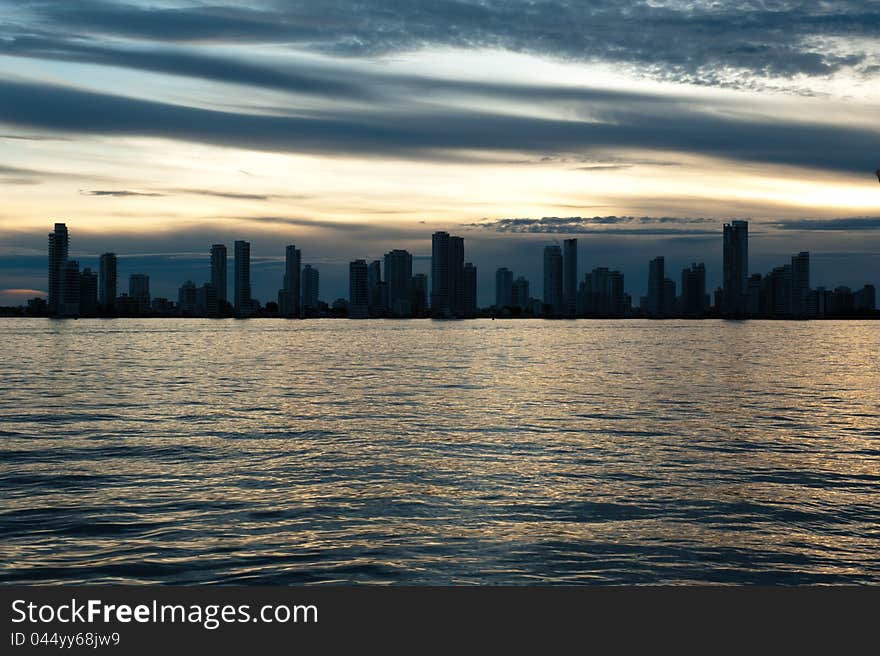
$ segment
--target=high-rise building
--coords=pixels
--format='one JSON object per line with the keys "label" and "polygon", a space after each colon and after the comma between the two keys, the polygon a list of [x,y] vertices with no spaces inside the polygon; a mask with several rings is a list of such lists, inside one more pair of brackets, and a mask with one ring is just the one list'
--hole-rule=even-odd
{"label": "high-rise building", "polygon": [[451,236],[445,232],[438,232],[432,235],[431,313],[434,317],[445,318],[459,317],[463,315],[464,304],[464,287],[463,280],[464,252],[463,237]]}
{"label": "high-rise building", "polygon": [[227,247],[223,244],[214,244],[211,248],[211,283],[216,291],[217,303],[221,308],[225,308],[228,299],[227,292]]}
{"label": "high-rise building", "polygon": [[498,311],[513,306],[512,293],[513,295],[513,273],[505,267],[503,267],[496,270],[495,287],[495,306]]}
{"label": "high-rise building", "polygon": [[319,305],[319,271],[307,263],[302,270],[302,306],[305,314],[317,312]]}
{"label": "high-rise building", "polygon": [[809,252],[801,252],[796,255],[792,256],[791,261],[792,277],[791,282],[791,312],[793,316],[802,317],[808,315],[810,290],[810,257]]}
{"label": "high-rise building", "polygon": [[369,293],[368,266],[365,260],[361,259],[350,262],[349,279],[349,293],[348,316],[351,318],[367,318],[369,315]]}
{"label": "high-rise building", "polygon": [[69,250],[69,237],[67,228],[65,223],[55,223],[53,232],[48,234],[48,309],[51,314],[58,314],[62,292],[62,278],[61,271],[64,263],[67,259]]}
{"label": "high-rise building", "polygon": [[428,313],[428,278],[426,274],[420,273],[414,275],[411,280],[411,305],[413,317],[425,317]]}
{"label": "high-rise building", "polygon": [[664,297],[665,282],[665,259],[662,255],[650,260],[649,267],[648,288],[646,314],[653,317],[663,316],[665,308]]}
{"label": "high-rise building", "polygon": [[412,316],[412,308],[411,288],[412,280],[412,255],[405,250],[396,249],[386,253],[384,257],[385,269],[385,275],[388,291],[388,308],[393,316],[404,317]]}
{"label": "high-rise building", "polygon": [[530,296],[529,281],[520,275],[512,284],[511,299],[511,307],[524,311],[530,306]]}
{"label": "high-rise building", "polygon": [[179,287],[178,294],[178,311],[185,316],[191,316],[197,314],[196,310],[197,298],[197,288],[193,281],[187,280]]}
{"label": "high-rise building", "polygon": [[723,281],[722,312],[726,314],[743,314],[746,308],[747,302],[746,297],[749,273],[748,264],[748,221],[736,220],[723,226]]}
{"label": "high-rise building", "polygon": [[239,240],[234,243],[234,305],[235,313],[239,316],[247,316],[252,313],[253,307],[251,300],[250,267],[250,242]]}
{"label": "high-rise building", "polygon": [[574,317],[576,313],[578,284],[577,277],[578,266],[577,249],[577,239],[572,238],[564,240],[563,245],[563,312],[565,316]]}
{"label": "high-rise building", "polygon": [[59,283],[60,291],[60,296],[58,300],[57,316],[64,317],[77,317],[80,313],[80,300],[81,282],[78,262],[73,260],[65,259],[60,266],[60,279]]}
{"label": "high-rise building", "polygon": [[477,310],[477,269],[472,263],[468,262],[463,265],[462,279],[463,283],[463,296],[461,317],[472,318],[476,316]]}
{"label": "high-rise building", "polygon": [[220,315],[220,310],[217,297],[217,291],[212,283],[204,283],[202,286],[196,289],[194,310],[196,315],[201,316],[215,317]]}
{"label": "high-rise building", "polygon": [[100,256],[99,265],[98,300],[101,306],[108,310],[114,307],[117,294],[117,258],[115,254],[111,252],[107,252]]}
{"label": "high-rise building", "polygon": [[86,317],[93,317],[97,315],[98,297],[98,275],[94,273],[88,266],[80,274],[79,307],[79,315]]}
{"label": "high-rise building", "polygon": [[287,245],[285,253],[285,271],[283,279],[283,288],[279,291],[278,298],[279,312],[280,316],[290,318],[300,316],[301,287],[301,251],[293,245]]}
{"label": "high-rise building", "polygon": [[676,312],[676,286],[675,281],[669,278],[665,278],[663,282],[663,295],[662,316],[673,316]]}
{"label": "high-rise building", "polygon": [[876,308],[876,290],[874,286],[870,284],[866,284],[862,289],[855,292],[853,305],[855,311],[864,312],[873,312]]}
{"label": "high-rise building", "polygon": [[549,245],[544,247],[543,268],[544,280],[543,299],[547,313],[551,316],[559,316],[563,310],[563,258],[561,248],[557,245]]}
{"label": "high-rise building", "polygon": [[706,301],[705,265],[693,263],[690,268],[683,269],[681,276],[681,304],[680,311],[682,315],[694,317],[703,315],[708,308]]}
{"label": "high-rise building", "polygon": [[373,260],[368,265],[367,281],[369,300],[369,307],[370,315],[379,317],[385,315],[387,311],[388,297],[388,289],[382,278],[382,269],[380,260]]}
{"label": "high-rise building", "polygon": [[144,314],[148,313],[151,307],[149,276],[144,274],[131,274],[129,277],[129,296],[132,300],[132,306],[135,313],[140,314]]}

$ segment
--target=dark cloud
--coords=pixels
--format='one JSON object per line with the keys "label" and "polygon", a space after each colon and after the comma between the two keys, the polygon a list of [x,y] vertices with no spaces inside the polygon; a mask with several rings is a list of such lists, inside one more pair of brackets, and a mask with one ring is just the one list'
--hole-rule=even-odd
{"label": "dark cloud", "polygon": [[151,192],[142,192],[127,190],[80,190],[81,194],[85,195],[103,197],[159,197],[164,196],[164,194]]}
{"label": "dark cloud", "polygon": [[[548,153],[586,153],[618,148],[687,152],[723,158],[851,172],[873,170],[880,147],[880,133],[861,128],[809,123],[779,122],[768,119],[746,121],[666,101],[658,94],[646,110],[632,103],[596,103],[591,122],[555,120],[441,108],[410,111],[358,112],[328,109],[298,116],[270,116],[203,109],[91,92],[65,87],[0,79],[0,121],[24,127],[83,134],[150,136],[268,151],[466,159],[465,152],[482,151]],[[595,91],[598,98],[615,98],[615,92]]]}
{"label": "dark cloud", "polygon": [[[629,65],[647,74],[709,84],[727,83],[739,72],[754,76],[825,76],[845,66],[872,66],[870,47],[858,45],[880,37],[880,9],[870,0],[839,0],[832,3],[786,0],[647,2],[640,0],[594,0],[574,3],[564,0],[442,0],[404,3],[397,0],[328,0],[318,3],[307,0],[272,0],[242,5],[218,0],[208,4],[181,1],[171,5],[152,3],[114,3],[96,0],[15,2],[31,10],[23,28],[47,30],[172,42],[280,44],[343,55],[376,55],[436,46],[467,48],[497,48],[581,61],[607,61]],[[824,38],[847,40],[850,52],[825,47]]]}
{"label": "dark cloud", "polygon": [[851,218],[819,219],[788,220],[769,223],[773,227],[784,230],[811,231],[853,231],[880,230],[880,217],[851,217]]}
{"label": "dark cloud", "polygon": [[[505,218],[466,224],[469,228],[506,233],[590,234],[603,235],[635,236],[656,235],[698,235],[717,234],[720,223],[717,219],[682,217],[640,217],[611,215],[607,216],[579,217]],[[686,227],[665,227],[669,226],[688,226],[714,224],[715,229]]]}
{"label": "dark cloud", "polygon": [[221,191],[202,189],[170,189],[167,193],[194,195],[214,197],[236,200],[246,200],[267,201],[278,197],[272,195],[252,193],[242,193]]}

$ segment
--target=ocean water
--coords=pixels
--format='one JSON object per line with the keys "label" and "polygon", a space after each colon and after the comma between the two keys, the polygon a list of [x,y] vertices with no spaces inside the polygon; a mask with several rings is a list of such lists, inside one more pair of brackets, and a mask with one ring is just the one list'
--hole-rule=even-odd
{"label": "ocean water", "polygon": [[568,321],[476,321],[90,320],[67,321],[0,319],[0,583],[256,583],[489,584],[827,584],[880,582],[880,322]]}

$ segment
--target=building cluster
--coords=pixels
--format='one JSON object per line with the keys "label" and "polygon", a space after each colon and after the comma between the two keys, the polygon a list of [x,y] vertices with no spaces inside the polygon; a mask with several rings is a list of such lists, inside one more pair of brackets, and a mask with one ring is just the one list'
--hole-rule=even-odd
{"label": "building cluster", "polygon": [[681,271],[680,286],[666,275],[664,256],[657,256],[648,263],[647,291],[636,308],[625,289],[623,273],[599,266],[578,279],[578,239],[545,246],[543,253],[543,297],[531,297],[529,280],[502,266],[495,273],[495,304],[485,309],[477,306],[477,267],[465,261],[464,238],[440,231],[432,235],[430,275],[413,272],[413,255],[399,248],[386,253],[383,260],[357,259],[349,263],[349,296],[328,304],[319,299],[319,270],[302,262],[301,251],[293,245],[286,246],[284,273],[277,300],[262,305],[252,296],[250,272],[250,242],[237,240],[234,245],[233,296],[227,297],[227,245],[215,243],[210,250],[210,281],[198,286],[190,279],[179,287],[177,300],[151,297],[149,276],[140,272],[129,275],[127,293],[118,293],[116,255],[110,252],[100,255],[97,273],[69,258],[69,235],[65,223],[56,223],[48,238],[48,300],[37,298],[28,302],[28,313],[61,317],[95,316],[302,317],[398,318],[429,317],[450,319],[492,316],[564,318],[599,317],[699,318],[703,317],[766,318],[815,318],[876,315],[876,290],[870,283],[855,291],[843,286],[830,290],[810,287],[810,255],[805,251],[792,256],[791,261],[763,275],[749,272],[748,222],[735,220],[723,226],[723,279],[712,300],[706,288],[706,265],[697,262]]}

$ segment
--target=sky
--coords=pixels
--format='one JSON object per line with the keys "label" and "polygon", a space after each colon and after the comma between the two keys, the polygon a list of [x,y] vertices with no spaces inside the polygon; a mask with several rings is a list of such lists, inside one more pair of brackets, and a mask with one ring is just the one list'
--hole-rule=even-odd
{"label": "sky", "polygon": [[96,269],[100,252],[117,252],[122,281],[131,273],[150,274],[153,295],[174,298],[183,280],[208,281],[210,244],[251,240],[253,295],[264,302],[274,298],[281,283],[285,244],[296,244],[321,274],[321,298],[346,297],[348,261],[377,259],[396,247],[413,252],[415,272],[429,272],[431,232],[442,229],[465,237],[465,258],[477,264],[480,304],[493,303],[495,268],[505,266],[530,279],[533,295],[540,296],[543,246],[571,237],[579,238],[579,276],[601,265],[622,271],[634,299],[646,291],[648,259],[665,254],[671,278],[692,262],[705,262],[710,289],[721,283],[721,225],[732,219],[750,220],[750,270],[765,273],[803,249],[811,252],[813,286],[880,284],[880,86],[880,4],[874,1],[502,0],[237,2],[209,1],[0,0],[0,295],[0,305],[17,304],[46,291],[46,236],[56,220],[68,223],[72,258]]}

